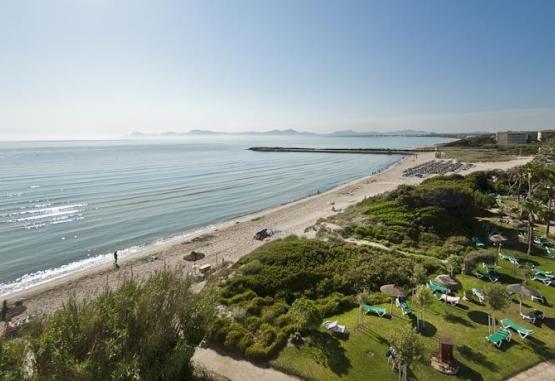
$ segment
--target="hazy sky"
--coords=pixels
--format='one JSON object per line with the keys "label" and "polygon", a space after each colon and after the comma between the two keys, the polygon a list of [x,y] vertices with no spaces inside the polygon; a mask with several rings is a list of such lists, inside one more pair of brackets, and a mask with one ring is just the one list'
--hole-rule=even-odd
{"label": "hazy sky", "polygon": [[442,0],[326,1],[280,0],[226,1],[54,0],[0,0],[0,139],[89,138],[121,137],[132,131],[185,131],[196,128],[229,131],[262,130],[285,128],[324,132],[349,128],[359,130],[423,129],[438,131],[465,131],[531,128],[555,128],[555,1],[469,1]]}

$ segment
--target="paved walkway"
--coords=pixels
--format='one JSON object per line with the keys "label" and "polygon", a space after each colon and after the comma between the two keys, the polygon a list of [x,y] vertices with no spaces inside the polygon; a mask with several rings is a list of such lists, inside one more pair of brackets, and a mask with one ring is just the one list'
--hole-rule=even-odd
{"label": "paved walkway", "polygon": [[270,368],[265,368],[257,366],[245,360],[237,360],[230,357],[224,356],[211,349],[201,348],[197,348],[192,359],[193,364],[201,367],[209,371],[232,381],[299,381],[299,379],[285,374]]}
{"label": "paved walkway", "polygon": [[508,381],[551,381],[555,380],[555,360],[550,360],[539,364],[507,380]]}

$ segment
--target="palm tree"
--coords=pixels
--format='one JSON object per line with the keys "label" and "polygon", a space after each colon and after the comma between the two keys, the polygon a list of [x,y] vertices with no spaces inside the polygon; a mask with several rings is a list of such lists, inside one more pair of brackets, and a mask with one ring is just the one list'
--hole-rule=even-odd
{"label": "palm tree", "polygon": [[542,202],[534,198],[529,197],[522,202],[519,207],[519,211],[522,217],[526,219],[528,224],[528,247],[527,254],[531,256],[533,244],[534,225],[541,215],[545,213],[545,207]]}
{"label": "palm tree", "polygon": [[519,205],[521,200],[520,194],[521,186],[526,183],[527,187],[527,198],[531,197],[533,193],[539,182],[539,178],[541,177],[541,168],[536,162],[531,162],[517,169],[517,170],[513,175],[513,179],[517,184],[517,201]]}
{"label": "palm tree", "polygon": [[549,235],[553,210],[553,204],[555,197],[555,167],[553,166],[543,168],[541,182],[544,187],[545,191],[545,195],[547,199],[547,206],[543,217],[546,223],[546,228],[545,235],[546,239]]}
{"label": "palm tree", "polygon": [[511,188],[515,185],[516,185],[516,187],[517,203],[520,204],[521,191],[521,187],[524,182],[526,181],[527,177],[526,173],[520,169],[518,169],[512,173],[511,177],[510,177],[512,181]]}

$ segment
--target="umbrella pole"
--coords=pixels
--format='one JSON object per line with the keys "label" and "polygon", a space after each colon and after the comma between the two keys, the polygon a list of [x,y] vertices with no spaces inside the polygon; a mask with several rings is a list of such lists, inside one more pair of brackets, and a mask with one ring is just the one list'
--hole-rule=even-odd
{"label": "umbrella pole", "polygon": [[390,312],[390,314],[393,318],[393,307],[392,309],[393,305],[393,296],[391,299]]}

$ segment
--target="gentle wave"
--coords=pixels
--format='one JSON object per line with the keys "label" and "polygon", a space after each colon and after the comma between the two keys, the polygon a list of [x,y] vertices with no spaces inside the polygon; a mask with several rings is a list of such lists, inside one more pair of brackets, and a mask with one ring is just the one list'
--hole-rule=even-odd
{"label": "gentle wave", "polygon": [[[113,252],[99,255],[76,261],[57,267],[26,274],[18,278],[14,282],[0,283],[0,297],[4,297],[11,294],[29,289],[43,284],[61,279],[67,276],[75,274],[81,271],[89,270],[97,266],[108,264],[113,261]],[[207,226],[174,236],[155,240],[155,241],[147,245],[135,246],[118,250],[118,257],[122,260],[141,252],[157,248],[175,240],[185,240],[206,233],[215,229],[217,225],[212,224]]]}

